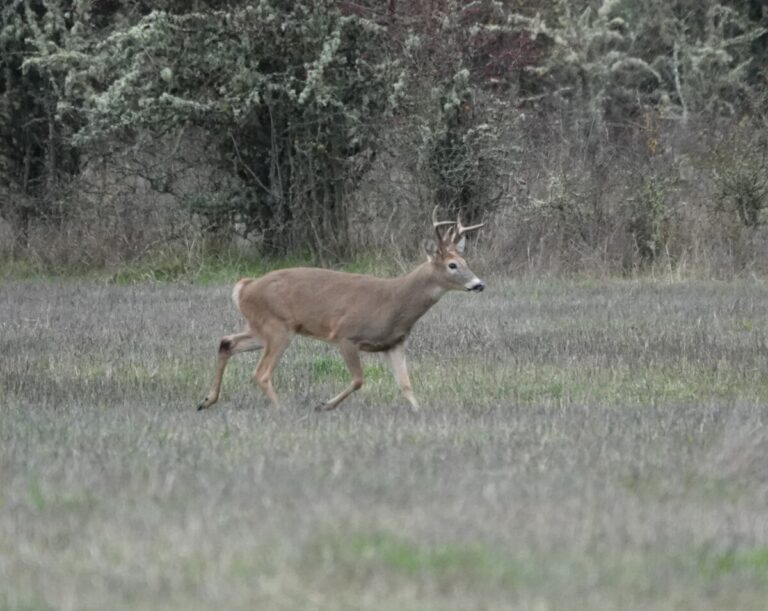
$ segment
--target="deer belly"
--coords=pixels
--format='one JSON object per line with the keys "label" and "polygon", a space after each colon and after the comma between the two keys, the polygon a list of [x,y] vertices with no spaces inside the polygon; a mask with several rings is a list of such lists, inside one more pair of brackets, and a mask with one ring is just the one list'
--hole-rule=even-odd
{"label": "deer belly", "polygon": [[388,351],[404,341],[406,336],[402,335],[400,336],[374,339],[370,338],[362,339],[356,342],[355,342],[360,350],[367,352],[377,352]]}

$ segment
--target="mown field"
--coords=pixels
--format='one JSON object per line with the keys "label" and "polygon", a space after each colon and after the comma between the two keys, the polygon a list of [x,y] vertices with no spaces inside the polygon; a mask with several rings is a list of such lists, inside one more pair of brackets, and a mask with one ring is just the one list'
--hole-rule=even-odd
{"label": "mown field", "polygon": [[490,277],[483,295],[449,294],[417,325],[407,353],[415,391],[424,408],[414,415],[401,399],[382,359],[366,358],[366,385],[335,412],[318,414],[310,408],[347,384],[347,374],[333,350],[319,343],[295,339],[275,377],[284,408],[275,412],[249,379],[257,354],[240,355],[230,362],[220,403],[204,413],[194,411],[209,385],[218,337],[240,330],[227,285],[203,286],[180,283],[107,284],[94,281],[8,280],[0,285],[0,609],[614,609],[766,609],[768,583],[768,284],[760,281],[516,281]]}

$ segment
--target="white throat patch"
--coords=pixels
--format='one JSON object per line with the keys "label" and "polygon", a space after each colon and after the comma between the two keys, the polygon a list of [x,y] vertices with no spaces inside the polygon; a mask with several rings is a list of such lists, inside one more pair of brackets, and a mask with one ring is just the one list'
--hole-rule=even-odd
{"label": "white throat patch", "polygon": [[438,286],[435,286],[431,289],[430,293],[430,297],[434,300],[432,301],[437,301],[444,295],[446,291],[442,287]]}

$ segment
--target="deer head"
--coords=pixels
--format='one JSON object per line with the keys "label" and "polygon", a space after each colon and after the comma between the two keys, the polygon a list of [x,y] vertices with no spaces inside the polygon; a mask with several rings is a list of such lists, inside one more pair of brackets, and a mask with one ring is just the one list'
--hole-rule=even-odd
{"label": "deer head", "polygon": [[[436,252],[428,258],[432,264],[442,286],[447,290],[464,290],[478,292],[484,291],[485,285],[470,269],[462,256],[466,242],[465,235],[484,226],[484,223],[468,226],[462,225],[459,214],[456,221],[437,221],[437,207],[433,210],[432,219],[436,242]],[[447,225],[447,229],[441,229]]]}

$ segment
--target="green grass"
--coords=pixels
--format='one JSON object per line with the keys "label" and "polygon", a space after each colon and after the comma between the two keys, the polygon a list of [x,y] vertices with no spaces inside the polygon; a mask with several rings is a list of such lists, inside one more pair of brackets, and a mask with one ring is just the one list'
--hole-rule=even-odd
{"label": "green grass", "polygon": [[525,571],[513,558],[487,545],[452,542],[424,545],[384,531],[342,533],[320,537],[308,544],[306,555],[310,561],[331,562],[336,570],[344,570],[360,574],[390,571],[404,577],[426,576],[446,581],[459,579],[486,582],[499,582],[506,586],[512,586]]}
{"label": "green grass", "polygon": [[[169,283],[182,282],[205,286],[233,282],[242,277],[256,277],[277,269],[300,266],[318,267],[320,263],[309,255],[276,256],[248,254],[233,250],[217,253],[184,252],[155,254],[131,263],[123,263],[116,267],[93,267],[74,265],[53,266],[39,261],[18,259],[0,261],[0,281],[41,280],[97,281],[118,285],[128,285],[147,282]],[[367,255],[360,256],[332,266],[343,271],[381,275],[396,275],[401,272],[389,259]]]}
{"label": "green grass", "polygon": [[[345,381],[350,378],[350,374],[342,359],[323,355],[313,360],[311,366],[313,381]],[[365,380],[369,383],[375,383],[390,379],[391,375],[385,366],[378,364],[366,364],[362,367]]]}
{"label": "green grass", "polygon": [[706,553],[702,555],[701,570],[705,576],[713,578],[740,573],[750,574],[768,584],[768,547],[759,547],[760,548],[730,550],[716,553]]}
{"label": "green grass", "polygon": [[275,384],[284,406],[273,410],[251,381],[257,354],[239,355],[230,362],[219,404],[202,413],[194,409],[210,383],[218,339],[242,324],[228,299],[232,279],[208,281],[199,273],[194,282],[105,282],[101,279],[5,279],[0,297],[0,609],[471,609],[763,609],[768,595],[767,510],[768,471],[768,284],[762,282],[512,281],[491,277],[483,295],[449,294],[416,327],[407,349],[411,379],[423,410],[410,412],[381,356],[364,357],[365,385],[334,413],[317,414],[310,408],[344,388],[350,375],[334,348],[299,337],[292,343],[277,370]]}

